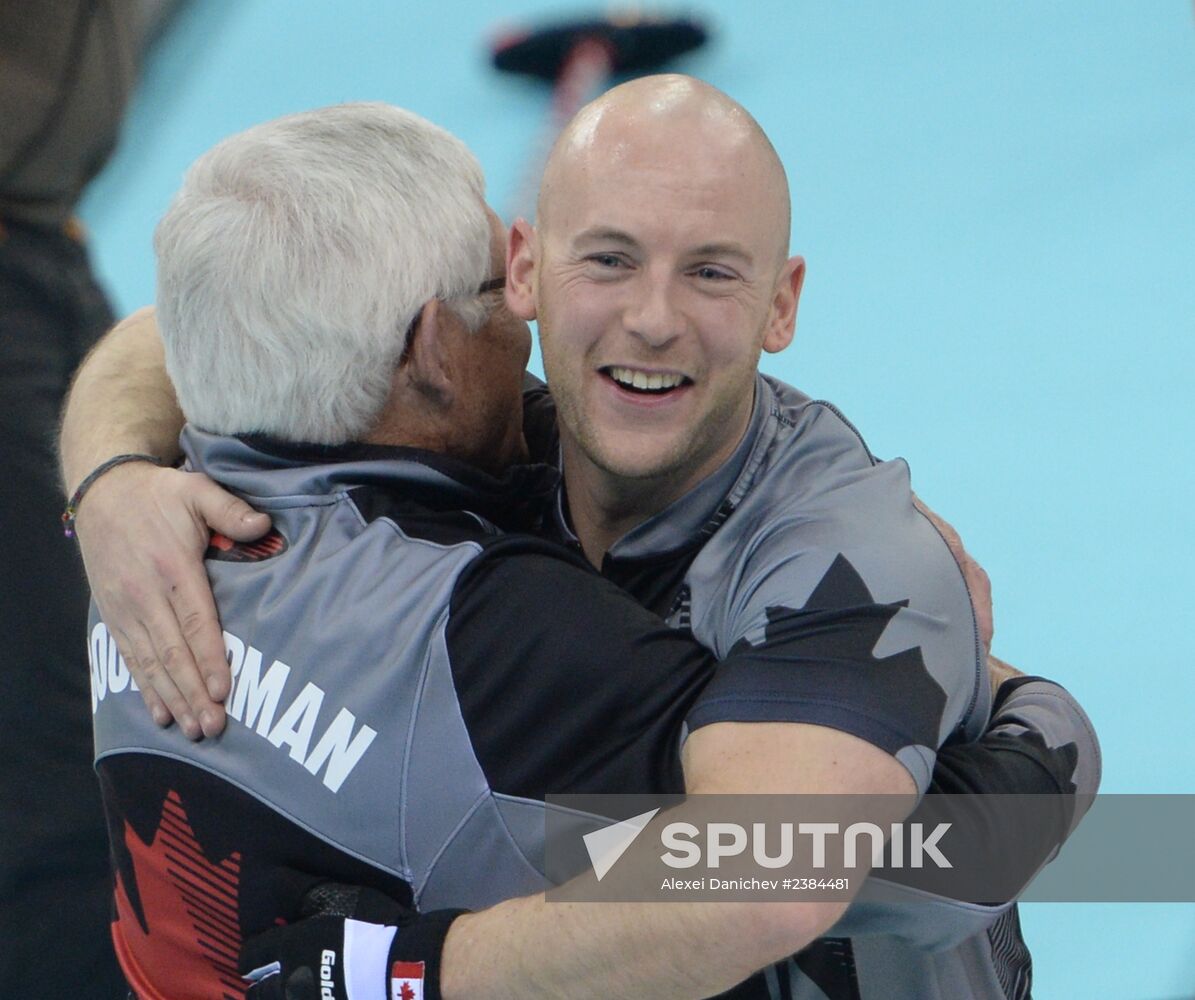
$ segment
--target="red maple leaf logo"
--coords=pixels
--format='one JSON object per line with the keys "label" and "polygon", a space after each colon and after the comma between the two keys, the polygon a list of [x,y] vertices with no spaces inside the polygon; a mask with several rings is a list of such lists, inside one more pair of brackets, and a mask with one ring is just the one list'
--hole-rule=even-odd
{"label": "red maple leaf logo", "polygon": [[240,996],[245,988],[237,969],[237,957],[242,941],[237,913],[240,884],[240,851],[217,863],[208,862],[203,856],[178,793],[172,790],[163,803],[163,820],[151,843],[144,844],[126,821],[124,839],[133,861],[148,933],[143,931],[121,876],[117,876],[115,890],[117,920],[113,928],[114,943],[125,974],[140,996],[176,995],[185,984],[190,996],[213,997]]}
{"label": "red maple leaf logo", "polygon": [[405,981],[401,984],[400,991],[400,1000],[415,1000],[416,995],[410,986],[409,982]]}

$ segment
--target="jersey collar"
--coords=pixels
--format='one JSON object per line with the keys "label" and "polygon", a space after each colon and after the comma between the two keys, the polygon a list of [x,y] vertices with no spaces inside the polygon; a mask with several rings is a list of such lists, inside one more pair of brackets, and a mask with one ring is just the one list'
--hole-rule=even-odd
{"label": "jersey collar", "polygon": [[465,509],[478,513],[502,527],[524,527],[537,521],[532,508],[544,509],[556,492],[560,474],[547,465],[514,465],[497,478],[459,460],[422,449],[355,443],[334,446],[280,441],[262,436],[233,437],[213,434],[187,424],[179,438],[190,469],[204,473],[253,504],[267,509],[305,504],[367,485],[397,492],[417,488],[420,501],[440,509]]}

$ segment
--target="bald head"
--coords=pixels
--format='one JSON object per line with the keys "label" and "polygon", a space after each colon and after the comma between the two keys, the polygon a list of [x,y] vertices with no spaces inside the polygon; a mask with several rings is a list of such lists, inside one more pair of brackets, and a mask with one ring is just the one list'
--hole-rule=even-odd
{"label": "bald head", "polygon": [[538,320],[544,369],[556,401],[564,467],[571,497],[586,495],[613,531],[616,521],[622,530],[661,510],[725,462],[745,433],[752,412],[760,354],[783,350],[792,340],[804,271],[803,258],[787,256],[789,221],[788,186],[778,156],[755,120],[725,94],[692,78],[670,75],[645,78],[617,87],[583,109],[561,135],[545,168],[536,226],[517,219],[509,239],[507,301],[519,317]]}
{"label": "bald head", "polygon": [[685,75],[667,74],[640,78],[613,88],[583,108],[566,127],[555,144],[546,164],[537,206],[537,225],[541,230],[549,226],[579,182],[613,168],[672,169],[679,173],[698,163],[719,164],[759,194],[761,210],[775,222],[770,235],[779,261],[786,258],[790,225],[790,197],[786,174],[776,151],[757,121],[739,104],[713,86]]}

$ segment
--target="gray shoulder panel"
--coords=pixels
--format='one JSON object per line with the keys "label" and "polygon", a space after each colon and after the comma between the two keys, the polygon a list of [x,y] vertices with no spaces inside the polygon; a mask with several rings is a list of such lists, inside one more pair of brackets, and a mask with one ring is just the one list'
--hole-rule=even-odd
{"label": "gray shoulder panel", "polygon": [[[766,383],[773,399],[770,418],[754,448],[761,460],[748,463],[743,475],[751,477],[738,505],[697,556],[687,575],[694,635],[724,658],[740,643],[766,647],[783,611],[803,613],[814,594],[831,602],[817,607],[834,608],[834,577],[859,581],[846,588],[845,599],[892,609],[869,651],[877,669],[910,651],[918,652],[930,681],[941,690],[944,701],[932,731],[897,755],[924,790],[937,746],[957,730],[971,739],[983,731],[989,704],[988,683],[980,659],[974,617],[962,575],[942,538],[913,505],[907,466],[903,461],[875,462],[855,430],[834,410],[778,383]],[[831,698],[850,700],[855,685],[867,685],[871,678],[857,671],[840,671]]]}

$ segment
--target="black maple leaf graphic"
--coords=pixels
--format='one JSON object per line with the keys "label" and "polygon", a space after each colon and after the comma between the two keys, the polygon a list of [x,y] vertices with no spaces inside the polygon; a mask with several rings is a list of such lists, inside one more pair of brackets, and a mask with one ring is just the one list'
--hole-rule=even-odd
{"label": "black maple leaf graphic", "polygon": [[[840,553],[802,607],[768,606],[764,642],[755,645],[744,638],[730,652],[731,663],[738,653],[749,659],[756,674],[773,674],[775,695],[792,700],[807,690],[824,702],[826,692],[842,691],[844,711],[848,705],[852,714],[865,713],[880,721],[895,717],[904,720],[900,730],[874,741],[891,753],[911,743],[934,748],[939,744],[939,728],[946,701],[945,691],[929,672],[918,646],[882,658],[872,653],[889,622],[910,602],[877,603],[853,565]],[[858,683],[861,669],[868,671],[865,683]]]}

